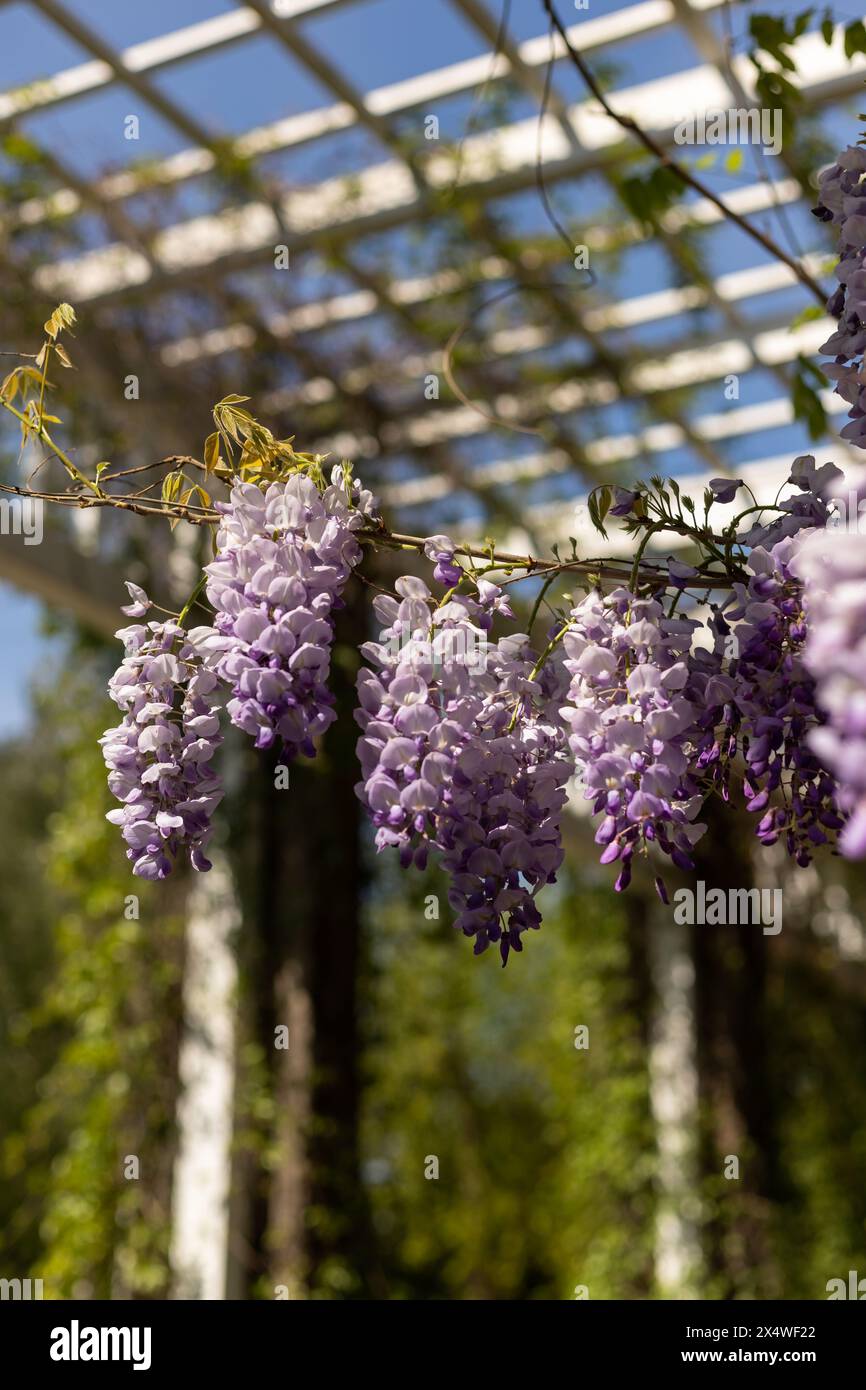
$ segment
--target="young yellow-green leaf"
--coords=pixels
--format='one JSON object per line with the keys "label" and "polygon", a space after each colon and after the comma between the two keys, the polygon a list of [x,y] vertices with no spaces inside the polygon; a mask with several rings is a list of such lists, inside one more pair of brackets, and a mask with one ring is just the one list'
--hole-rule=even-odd
{"label": "young yellow-green leaf", "polygon": [[187,485],[179,497],[180,503],[185,506],[195,502],[197,496],[203,506],[209,506],[211,502],[210,496],[200,484],[192,482],[188,476],[181,472],[179,476],[179,486],[183,484]]}
{"label": "young yellow-green leaf", "polygon": [[20,368],[14,368],[5,378],[0,386],[0,400],[11,404],[14,400],[17,394],[20,382],[19,379]]}
{"label": "young yellow-green leaf", "polygon": [[28,389],[32,389],[32,384],[40,389],[43,375],[30,364],[17,367],[8,375],[0,387],[0,400],[10,404],[15,400],[20,390],[22,401],[22,406],[27,405]]}
{"label": "young yellow-green leaf", "polygon": [[[183,484],[188,481],[182,471],[171,474],[163,482],[163,500],[178,503],[182,506],[186,506],[193,490],[191,486],[183,491]],[[170,519],[170,528],[172,532],[182,518],[180,514],[173,514]]]}
{"label": "young yellow-green leaf", "polygon": [[173,471],[166,475],[163,481],[161,493],[162,500],[166,502],[173,502],[177,500],[182,486],[183,476],[181,472]]}
{"label": "young yellow-green leaf", "polygon": [[56,356],[63,367],[74,369],[73,365],[65,349],[60,343],[56,343],[54,349]]}
{"label": "young yellow-green leaf", "polygon": [[53,312],[44,325],[44,331],[53,342],[62,330],[71,328],[76,321],[75,311],[68,303],[62,302]]}
{"label": "young yellow-green leaf", "polygon": [[806,323],[814,321],[823,318],[825,311],[818,305],[809,305],[796,315],[789,327],[789,331],[793,331]]}
{"label": "young yellow-green leaf", "polygon": [[595,489],[589,494],[587,501],[588,509],[592,524],[599,533],[606,537],[607,535],[600,509],[599,500],[599,490]]}
{"label": "young yellow-green leaf", "polygon": [[225,439],[236,444],[240,443],[241,437],[238,431],[236,419],[231,411],[218,407],[214,411],[214,417],[220,431]]}
{"label": "young yellow-green leaf", "polygon": [[211,472],[217,468],[220,458],[220,437],[218,431],[215,431],[207,437],[204,447],[204,460],[206,471]]}

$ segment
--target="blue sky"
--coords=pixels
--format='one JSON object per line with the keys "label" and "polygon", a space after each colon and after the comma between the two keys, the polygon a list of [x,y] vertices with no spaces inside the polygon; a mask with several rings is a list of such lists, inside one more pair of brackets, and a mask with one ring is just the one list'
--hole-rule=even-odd
{"label": "blue sky", "polygon": [[0,583],[0,649],[3,653],[3,660],[0,664],[0,738],[20,732],[26,727],[29,715],[29,688],[31,680],[40,662],[45,660],[50,643],[39,633],[42,610],[39,602],[4,583]]}

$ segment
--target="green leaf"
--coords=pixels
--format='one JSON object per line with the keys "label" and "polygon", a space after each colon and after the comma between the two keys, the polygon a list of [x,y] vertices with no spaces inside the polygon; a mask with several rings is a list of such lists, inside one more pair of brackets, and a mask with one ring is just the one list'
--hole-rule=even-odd
{"label": "green leaf", "polygon": [[772,48],[785,40],[786,34],[783,21],[777,16],[761,13],[750,15],[749,26],[749,33],[755,40],[757,44],[768,51]]}
{"label": "green leaf", "polygon": [[808,28],[815,11],[811,7],[796,17],[794,21],[792,33],[793,40],[799,38]]}
{"label": "green leaf", "polygon": [[819,387],[824,388],[829,384],[828,379],[820,367],[808,358],[800,354],[797,360],[802,373],[806,376],[811,378]]}
{"label": "green leaf", "polygon": [[826,386],[827,381],[820,369],[803,357],[799,355],[792,383],[791,398],[795,418],[801,420],[805,423],[811,439],[816,440],[827,431],[827,416],[816,387]]}
{"label": "green leaf", "polygon": [[846,57],[851,58],[857,52],[866,53],[866,28],[862,20],[858,19],[847,26],[844,31],[844,49]]}
{"label": "green leaf", "polygon": [[646,226],[653,227],[682,192],[682,181],[673,171],[662,166],[656,166],[645,176],[635,175],[622,181],[619,186],[620,193],[630,212]]}
{"label": "green leaf", "polygon": [[594,527],[603,537],[607,538],[607,532],[604,525],[604,520],[612,501],[612,494],[610,488],[606,487],[594,489],[589,495],[587,501],[590,518]]}
{"label": "green leaf", "polygon": [[792,320],[789,331],[794,331],[805,323],[814,321],[823,317],[825,312],[819,305],[810,305],[805,308]]}

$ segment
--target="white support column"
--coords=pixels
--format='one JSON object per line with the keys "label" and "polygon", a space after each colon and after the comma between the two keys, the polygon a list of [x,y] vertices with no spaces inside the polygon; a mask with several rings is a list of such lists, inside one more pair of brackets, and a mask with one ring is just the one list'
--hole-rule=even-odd
{"label": "white support column", "polygon": [[173,1180],[171,1261],[174,1299],[221,1300],[226,1297],[235,1058],[235,1029],[237,969],[231,938],[238,922],[238,907],[229,871],[221,855],[210,872],[197,877],[191,894],[187,924],[184,994],[185,1029],[179,1059],[180,1096],[177,1115],[179,1140]]}
{"label": "white support column", "polygon": [[684,928],[675,925],[669,909],[655,912],[651,925],[651,963],[656,1002],[649,1059],[651,1104],[659,1154],[659,1199],[655,1241],[655,1262],[658,1293],[665,1298],[683,1299],[695,1296],[694,1283],[700,1255],[696,1226],[699,1213],[694,1148],[697,1120],[697,1077],[694,1052],[693,966],[688,954]]}

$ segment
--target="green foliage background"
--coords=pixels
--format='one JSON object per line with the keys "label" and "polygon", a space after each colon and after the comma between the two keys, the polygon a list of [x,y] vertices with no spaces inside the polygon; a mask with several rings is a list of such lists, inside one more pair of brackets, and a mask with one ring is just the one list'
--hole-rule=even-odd
{"label": "green foliage background", "polygon": [[[592,864],[572,855],[558,887],[549,891],[544,927],[504,972],[492,956],[475,960],[449,927],[445,885],[434,869],[414,882],[380,859],[366,908],[366,964],[362,986],[364,1094],[361,1152],[378,1253],[375,1296],[397,1299],[571,1299],[583,1284],[594,1298],[653,1298],[659,1161],[649,1091],[646,1021],[637,1005],[628,916]],[[101,697],[104,660],[90,654],[39,699],[36,731],[0,751],[2,827],[9,869],[0,879],[0,1116],[2,1131],[0,1270],[44,1279],[47,1297],[162,1297],[169,1291],[170,1177],[175,1148],[175,1071],[180,1011],[183,883],[158,890],[131,880],[113,829],[103,820],[108,800],[95,740],[111,713]],[[769,1213],[770,1245],[763,1263],[737,1268],[735,1297],[823,1297],[826,1280],[863,1265],[866,1230],[866,1075],[858,1062],[866,1042],[866,996],[862,961],[843,961],[835,944],[806,931],[794,956],[773,972],[767,1003],[772,1085],[778,1098],[784,1194]],[[705,1177],[696,1195],[697,1228],[720,1222],[730,1245],[749,1197],[717,1175]],[[695,1274],[700,1297],[721,1297],[729,1286],[706,1267]],[[358,1284],[359,1274],[349,1269],[330,1271],[328,1297]],[[134,1153],[142,1163],[139,1181],[124,1178],[124,1158]],[[843,891],[856,912],[861,881],[849,875]],[[140,894],[139,919],[125,917],[127,894]],[[245,1144],[248,1119],[239,1100],[237,1144]],[[575,1048],[575,1028],[589,1027],[589,1048]],[[424,1178],[434,1156],[439,1179]]]}
{"label": "green foliage background", "polygon": [[[3,1264],[13,1272],[26,1266],[45,1281],[47,1297],[119,1297],[160,1295],[168,1287],[169,1179],[173,1151],[176,1054],[183,925],[176,888],[160,898],[149,885],[131,880],[113,830],[104,817],[111,804],[95,740],[106,726],[110,707],[100,696],[105,674],[101,660],[85,660],[75,673],[65,670],[56,689],[40,696],[35,737],[2,750],[7,844],[17,871],[2,887],[4,991],[0,1057],[3,1103]],[[124,1178],[124,1159],[132,1154],[140,1160],[141,1180]]]}

